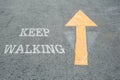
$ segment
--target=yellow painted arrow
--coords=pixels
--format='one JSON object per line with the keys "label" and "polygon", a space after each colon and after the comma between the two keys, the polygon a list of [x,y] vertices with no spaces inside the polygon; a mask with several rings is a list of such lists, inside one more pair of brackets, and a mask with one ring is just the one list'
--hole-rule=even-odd
{"label": "yellow painted arrow", "polygon": [[74,64],[77,65],[88,65],[88,54],[87,50],[86,35],[86,28],[84,27],[89,26],[97,26],[92,20],[81,11],[78,11],[73,17],[65,26],[76,26],[76,38],[75,53],[75,60]]}

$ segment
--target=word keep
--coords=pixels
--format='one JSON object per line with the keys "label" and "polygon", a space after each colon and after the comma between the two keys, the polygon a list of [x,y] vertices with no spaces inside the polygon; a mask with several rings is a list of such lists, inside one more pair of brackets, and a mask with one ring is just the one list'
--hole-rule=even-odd
{"label": "word keep", "polygon": [[19,36],[21,37],[25,36],[23,37],[28,37],[26,36],[31,37],[43,37],[43,36],[47,37],[49,33],[49,29],[45,28],[21,28],[21,32]]}

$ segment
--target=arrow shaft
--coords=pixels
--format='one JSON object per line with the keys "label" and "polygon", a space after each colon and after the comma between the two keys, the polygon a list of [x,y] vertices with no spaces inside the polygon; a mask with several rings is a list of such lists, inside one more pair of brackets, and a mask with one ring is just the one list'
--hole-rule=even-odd
{"label": "arrow shaft", "polygon": [[86,37],[86,30],[85,26],[77,26],[76,29],[76,39],[75,52],[75,65],[88,65],[88,55],[87,50]]}

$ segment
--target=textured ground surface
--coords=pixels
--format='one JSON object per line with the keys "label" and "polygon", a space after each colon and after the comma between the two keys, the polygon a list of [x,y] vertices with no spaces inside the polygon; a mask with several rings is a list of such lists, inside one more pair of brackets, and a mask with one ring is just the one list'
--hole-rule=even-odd
{"label": "textured ground surface", "polygon": [[[0,80],[120,80],[120,0],[0,0]],[[78,10],[82,10],[99,26],[96,28],[88,27],[87,30],[88,45],[89,59],[89,65],[87,66],[74,66],[74,57],[75,29],[74,27],[68,28],[64,26],[66,23]],[[3,54],[4,50],[4,45],[6,45],[7,44],[62,44],[65,49],[66,53],[61,55],[58,54],[54,55],[46,55],[42,54],[38,55],[5,55]],[[49,37],[45,38],[21,38],[18,36],[22,27],[23,28],[25,27],[46,27],[50,29],[50,32]]]}

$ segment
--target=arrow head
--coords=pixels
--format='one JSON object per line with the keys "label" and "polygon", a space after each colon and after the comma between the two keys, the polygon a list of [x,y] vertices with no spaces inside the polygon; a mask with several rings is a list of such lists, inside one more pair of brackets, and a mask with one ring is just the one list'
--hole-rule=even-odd
{"label": "arrow head", "polygon": [[85,14],[85,13],[81,11],[78,11],[71,19],[65,26],[98,26],[86,15]]}

